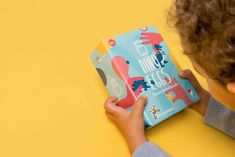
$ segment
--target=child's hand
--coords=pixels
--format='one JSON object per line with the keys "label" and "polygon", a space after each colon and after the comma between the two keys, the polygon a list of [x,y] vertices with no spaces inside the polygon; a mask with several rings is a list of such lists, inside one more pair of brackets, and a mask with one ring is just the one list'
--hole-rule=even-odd
{"label": "child's hand", "polygon": [[105,101],[104,108],[105,108],[107,117],[116,125],[124,137],[127,142],[128,146],[132,154],[138,146],[146,142],[147,140],[146,136],[145,135],[144,124],[143,111],[147,102],[147,97],[143,96],[142,96],[138,98],[133,106],[133,110],[132,111],[128,111],[116,105],[117,101],[118,101],[116,97],[110,97]]}
{"label": "child's hand", "polygon": [[197,92],[201,100],[200,101],[189,106],[191,108],[195,110],[201,114],[204,115],[206,109],[209,101],[210,95],[205,89],[203,89],[192,72],[191,71],[187,69],[188,70],[185,70],[181,71],[179,75],[181,75],[179,76],[185,79],[189,79],[192,84]]}

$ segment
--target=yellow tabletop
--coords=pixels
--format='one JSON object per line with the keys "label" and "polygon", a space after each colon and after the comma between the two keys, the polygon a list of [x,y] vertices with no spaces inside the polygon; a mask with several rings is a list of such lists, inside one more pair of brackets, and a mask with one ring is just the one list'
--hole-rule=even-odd
{"label": "yellow tabletop", "polygon": [[[89,56],[96,44],[103,38],[144,26],[153,24],[157,26],[180,64],[184,68],[191,68],[189,61],[181,52],[181,48],[178,37],[175,31],[167,26],[166,19],[167,12],[172,0],[121,0],[115,1],[105,0],[0,0],[0,7],[0,157],[125,157],[130,155],[123,139],[117,130],[105,116],[103,108],[103,102],[108,95],[91,62]],[[204,124],[202,116],[191,110],[186,110],[146,132],[150,140],[159,145],[173,156],[180,157],[235,157],[235,141],[224,134]],[[206,88],[204,79],[200,78],[200,82]]]}

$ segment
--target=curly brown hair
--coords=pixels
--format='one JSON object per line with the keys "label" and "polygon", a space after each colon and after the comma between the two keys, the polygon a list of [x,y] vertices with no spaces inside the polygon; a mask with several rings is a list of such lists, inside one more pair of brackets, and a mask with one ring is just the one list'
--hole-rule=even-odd
{"label": "curly brown hair", "polygon": [[235,0],[175,0],[174,4],[173,4],[169,13],[168,19],[173,23],[183,41],[189,46],[189,50],[184,51],[186,54],[191,56],[206,72],[208,76],[218,81],[224,85],[229,82],[235,82]]}

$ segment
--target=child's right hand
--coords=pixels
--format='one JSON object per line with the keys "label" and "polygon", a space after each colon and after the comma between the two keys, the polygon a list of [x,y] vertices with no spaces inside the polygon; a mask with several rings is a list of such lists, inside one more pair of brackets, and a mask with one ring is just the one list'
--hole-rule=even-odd
{"label": "child's right hand", "polygon": [[194,75],[191,71],[192,70],[186,69],[188,70],[184,70],[179,73],[180,77],[185,79],[189,79],[189,80],[192,84],[197,92],[200,98],[200,101],[196,103],[194,103],[191,105],[189,107],[195,110],[201,114],[204,115],[205,111],[206,111],[210,96],[210,94],[204,89],[202,87],[199,83]]}
{"label": "child's right hand", "polygon": [[104,104],[104,109],[105,107],[107,117],[116,125],[125,139],[128,145],[131,152],[132,154],[138,146],[146,142],[147,141],[147,137],[145,135],[144,124],[143,111],[147,102],[147,97],[143,96],[140,96],[136,101],[134,105],[133,106],[133,110],[131,111],[126,110],[123,108],[116,105],[116,104],[118,100],[116,97],[110,97],[106,100]]}

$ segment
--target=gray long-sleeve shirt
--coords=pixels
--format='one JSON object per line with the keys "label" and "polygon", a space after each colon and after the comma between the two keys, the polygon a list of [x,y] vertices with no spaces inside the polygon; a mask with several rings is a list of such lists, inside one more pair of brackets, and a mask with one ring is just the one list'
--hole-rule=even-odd
{"label": "gray long-sleeve shirt", "polygon": [[[211,97],[205,114],[204,121],[207,124],[219,130],[232,137],[233,138],[235,138],[235,112],[227,108]],[[163,150],[159,147],[150,142],[145,142],[145,143],[139,146],[135,151],[132,156],[133,157],[169,157],[169,154],[168,154]]]}

